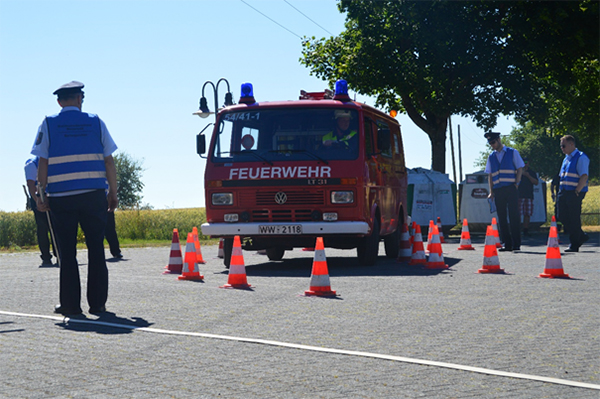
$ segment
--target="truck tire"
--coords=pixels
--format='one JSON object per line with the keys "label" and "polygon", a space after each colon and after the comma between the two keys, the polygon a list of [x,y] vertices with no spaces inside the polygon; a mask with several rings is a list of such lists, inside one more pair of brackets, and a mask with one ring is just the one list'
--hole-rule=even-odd
{"label": "truck tire", "polygon": [[378,219],[375,219],[373,225],[371,235],[362,238],[360,243],[357,249],[357,254],[358,260],[360,265],[367,266],[373,266],[376,262],[379,250],[379,244],[380,238],[379,234],[380,228],[380,223]]}
{"label": "truck tire", "polygon": [[386,257],[391,259],[395,259],[398,257],[399,249],[400,231],[401,227],[399,224],[395,232],[391,234],[384,237],[384,245]]}
{"label": "truck tire", "polygon": [[283,258],[285,251],[286,250],[282,247],[271,247],[273,248],[268,248],[266,249],[266,253],[267,255],[269,260],[274,261],[279,261]]}
{"label": "truck tire", "polygon": [[234,239],[232,238],[225,238],[223,242],[223,252],[224,256],[223,261],[226,268],[228,269],[230,265]]}

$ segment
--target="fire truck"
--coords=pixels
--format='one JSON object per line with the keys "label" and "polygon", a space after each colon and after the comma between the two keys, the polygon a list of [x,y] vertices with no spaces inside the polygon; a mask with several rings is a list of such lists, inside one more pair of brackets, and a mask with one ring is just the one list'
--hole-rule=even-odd
{"label": "fire truck", "polygon": [[239,104],[227,106],[218,111],[209,143],[202,131],[197,137],[197,153],[206,159],[205,177],[206,223],[201,226],[202,234],[223,239],[224,265],[229,266],[234,236],[240,236],[243,250],[265,250],[269,260],[280,261],[288,249],[315,247],[316,238],[322,236],[326,248],[355,249],[360,265],[374,265],[379,254],[380,240],[384,241],[385,255],[390,258],[398,257],[400,236],[407,212],[407,177],[400,126],[394,118],[371,106],[350,100],[346,81],[338,80],[334,91],[302,92],[297,101],[256,102],[251,83],[243,83]]}

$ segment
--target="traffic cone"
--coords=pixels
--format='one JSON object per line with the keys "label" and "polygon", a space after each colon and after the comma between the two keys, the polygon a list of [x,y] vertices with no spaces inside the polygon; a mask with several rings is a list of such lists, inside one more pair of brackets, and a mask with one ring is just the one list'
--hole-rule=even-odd
{"label": "traffic cone", "polygon": [[492,218],[492,226],[494,239],[496,248],[501,248],[502,246],[501,240],[500,240],[498,228],[496,218],[494,218],[496,217]]}
{"label": "traffic cone", "polygon": [[219,241],[218,252],[217,257],[223,259],[224,257],[224,241],[222,237]]}
{"label": "traffic cone", "polygon": [[440,217],[437,217],[437,227],[438,227],[440,243],[445,243],[445,241]]}
{"label": "traffic cone", "polygon": [[167,266],[165,266],[165,270],[162,274],[181,274],[183,267],[183,258],[181,250],[178,231],[176,227],[173,231],[172,242],[170,252],[169,262]]}
{"label": "traffic cone", "polygon": [[[551,223],[551,227],[554,226],[557,230],[557,241],[560,245],[561,243],[560,236],[558,232],[558,228],[556,219],[555,215],[552,215]],[[549,238],[547,246],[548,244],[549,246],[549,242],[550,238]]]}
{"label": "traffic cone", "polygon": [[435,224],[433,220],[430,220],[429,225],[428,232],[427,245],[425,253],[427,256],[430,252],[430,246],[432,238],[433,228],[433,227]]}
{"label": "traffic cone", "polygon": [[185,257],[184,262],[185,263],[183,268],[182,273],[178,278],[180,280],[203,280],[204,276],[200,275],[197,261],[193,233],[188,233],[186,245]]}
{"label": "traffic cone", "polygon": [[420,225],[417,224],[416,226],[413,245],[412,248],[412,252],[411,259],[409,265],[426,264],[425,252],[423,246],[422,235]]}
{"label": "traffic cone", "polygon": [[488,226],[486,233],[483,264],[483,268],[478,270],[478,273],[504,273],[504,269],[500,269],[498,254],[497,250],[492,226]]}
{"label": "traffic cone", "polygon": [[570,278],[569,275],[564,273],[563,269],[558,240],[558,235],[557,228],[551,225],[549,236],[545,264],[544,272],[539,275],[539,277],[546,278]]}
{"label": "traffic cone", "polygon": [[458,248],[458,250],[472,250],[476,249],[472,246],[471,241],[470,234],[468,226],[468,222],[466,218],[463,221],[460,244]]}
{"label": "traffic cone", "polygon": [[203,259],[201,251],[201,247],[199,242],[198,233],[197,227],[193,227],[193,231],[192,231],[194,242],[195,250],[198,264],[204,264],[206,263]]}
{"label": "traffic cone", "polygon": [[412,246],[410,240],[408,229],[408,225],[404,223],[402,233],[400,237],[399,252],[397,262],[410,262],[412,255]]}
{"label": "traffic cone", "polygon": [[330,281],[322,237],[317,237],[313,265],[309,290],[305,291],[305,296],[328,296],[326,297],[336,296],[336,292],[331,290]]}
{"label": "traffic cone", "polygon": [[425,269],[447,269],[450,267],[444,263],[443,253],[442,246],[440,241],[440,237],[437,225],[433,224],[433,229],[430,247],[430,251],[429,258],[425,265]]}
{"label": "traffic cone", "polygon": [[244,260],[242,252],[240,237],[235,235],[232,251],[228,279],[228,283],[219,288],[226,288],[247,289],[251,287],[247,282],[247,278],[245,268]]}

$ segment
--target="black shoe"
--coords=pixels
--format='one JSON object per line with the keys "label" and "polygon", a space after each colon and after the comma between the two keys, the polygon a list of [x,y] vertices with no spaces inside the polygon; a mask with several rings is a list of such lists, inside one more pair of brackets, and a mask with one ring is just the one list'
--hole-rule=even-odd
{"label": "black shoe", "polygon": [[41,265],[39,266],[42,267],[53,267],[54,265],[51,260],[43,260]]}
{"label": "black shoe", "polygon": [[577,247],[570,247],[572,246],[568,247],[568,248],[563,251],[565,252],[578,252],[579,250],[579,248]]}
{"label": "black shoe", "polygon": [[113,258],[118,259],[122,259],[123,257],[124,256],[120,253],[116,255],[113,255]]}
{"label": "black shoe", "polygon": [[82,310],[79,308],[75,309],[71,309],[64,307],[60,305],[56,305],[54,311],[54,313],[61,314],[65,316],[73,316],[78,315],[82,313]]}
{"label": "black shoe", "polygon": [[104,306],[100,306],[102,307],[90,307],[89,312],[91,314],[98,315],[103,313],[106,312],[106,307]]}
{"label": "black shoe", "polygon": [[500,252],[512,252],[513,250],[513,248],[507,247],[503,247],[497,250]]}
{"label": "black shoe", "polygon": [[514,246],[513,251],[519,251],[522,249],[519,247],[515,247]]}

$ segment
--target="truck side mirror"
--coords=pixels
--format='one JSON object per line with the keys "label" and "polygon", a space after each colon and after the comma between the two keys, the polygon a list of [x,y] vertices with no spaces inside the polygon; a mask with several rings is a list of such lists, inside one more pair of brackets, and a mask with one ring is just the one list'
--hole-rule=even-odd
{"label": "truck side mirror", "polygon": [[201,156],[202,155],[206,152],[206,142],[205,137],[207,136],[200,134],[199,133],[196,137],[196,140],[197,154]]}

